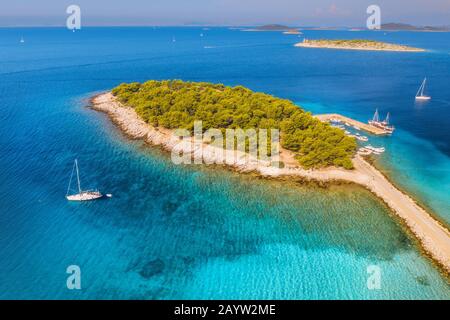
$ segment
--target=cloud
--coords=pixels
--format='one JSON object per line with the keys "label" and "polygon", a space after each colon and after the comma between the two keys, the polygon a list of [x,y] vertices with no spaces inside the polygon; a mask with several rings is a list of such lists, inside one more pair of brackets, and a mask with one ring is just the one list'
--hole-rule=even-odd
{"label": "cloud", "polygon": [[337,6],[334,2],[327,7],[323,8],[324,7],[319,7],[315,8],[314,12],[314,16],[319,18],[322,17],[328,17],[332,16],[337,17],[344,17],[349,16],[351,15],[351,11],[342,8]]}

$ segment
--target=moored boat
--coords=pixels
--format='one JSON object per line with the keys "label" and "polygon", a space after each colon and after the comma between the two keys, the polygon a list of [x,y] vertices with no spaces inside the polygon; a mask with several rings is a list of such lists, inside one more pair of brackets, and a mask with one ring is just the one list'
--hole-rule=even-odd
{"label": "moored boat", "polygon": [[378,109],[376,109],[373,119],[368,121],[369,125],[381,129],[387,133],[390,134],[395,130],[395,127],[389,124],[390,113],[387,113],[386,119],[384,121],[380,121],[379,116]]}
{"label": "moored boat", "polygon": [[365,148],[369,150],[370,150],[376,154],[380,154],[385,152],[385,148],[383,147],[374,147],[370,145],[367,145]]}
{"label": "moored boat", "polygon": [[[98,199],[103,197],[103,195],[97,190],[82,190],[79,175],[78,163],[77,159],[76,159],[73,166],[66,195],[66,199],[70,201],[89,201]],[[68,194],[70,193],[71,183],[73,177],[74,171],[76,171],[77,181],[78,193],[72,194]]]}

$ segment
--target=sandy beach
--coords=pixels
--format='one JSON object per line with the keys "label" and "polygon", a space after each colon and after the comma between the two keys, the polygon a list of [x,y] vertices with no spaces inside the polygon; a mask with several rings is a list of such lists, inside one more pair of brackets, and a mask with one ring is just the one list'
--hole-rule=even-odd
{"label": "sandy beach", "polygon": [[[421,207],[409,196],[397,188],[379,171],[360,156],[356,156],[353,160],[355,169],[351,170],[336,168],[329,168],[317,170],[306,170],[298,166],[293,153],[288,150],[280,149],[280,160],[286,165],[282,168],[276,168],[267,163],[253,159],[247,154],[239,153],[233,157],[226,156],[228,151],[209,145],[199,143],[185,138],[181,144],[179,138],[171,130],[153,127],[141,120],[134,110],[119,103],[112,94],[108,92],[97,96],[92,99],[92,108],[107,114],[115,124],[119,126],[127,135],[134,139],[141,139],[152,145],[158,145],[169,151],[178,151],[189,152],[194,159],[199,159],[207,163],[223,163],[241,172],[256,172],[263,176],[276,178],[289,176],[298,177],[304,179],[328,182],[341,181],[359,184],[369,190],[388,205],[392,211],[400,218],[419,241],[424,251],[440,265],[445,273],[450,274],[450,231],[440,223]],[[192,144],[197,147],[191,149]]]}

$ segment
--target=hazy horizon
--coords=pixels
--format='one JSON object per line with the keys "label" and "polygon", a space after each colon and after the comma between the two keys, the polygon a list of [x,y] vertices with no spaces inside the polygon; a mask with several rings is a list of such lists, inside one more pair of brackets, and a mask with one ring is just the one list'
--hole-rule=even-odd
{"label": "hazy horizon", "polygon": [[190,26],[194,25],[205,26],[252,26],[268,24],[280,24],[293,26],[354,27],[364,27],[368,16],[366,10],[369,5],[375,4],[380,6],[382,23],[404,23],[419,26],[441,26],[450,24],[450,0],[409,0],[392,1],[384,0],[377,1],[369,0],[318,0],[313,3],[301,0],[280,0],[276,3],[265,0],[193,0],[188,3],[180,0],[154,0],[150,3],[144,0],[129,0],[125,2],[114,2],[103,0],[99,0],[94,3],[87,0],[70,1],[42,0],[37,3],[30,0],[17,0],[12,3],[3,4],[0,13],[0,26],[5,27],[24,26],[64,26],[67,18],[66,8],[73,3],[81,7],[83,26]]}

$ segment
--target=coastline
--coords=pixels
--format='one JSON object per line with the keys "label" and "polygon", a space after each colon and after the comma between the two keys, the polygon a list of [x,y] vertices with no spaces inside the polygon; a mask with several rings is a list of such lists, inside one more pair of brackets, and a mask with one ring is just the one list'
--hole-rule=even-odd
{"label": "coastline", "polygon": [[[241,172],[256,172],[261,176],[273,178],[282,178],[291,176],[308,180],[323,182],[343,181],[360,185],[369,190],[384,202],[404,223],[420,243],[425,253],[431,257],[444,271],[448,275],[450,271],[450,232],[427,212],[422,208],[409,196],[397,188],[379,171],[358,155],[353,159],[355,169],[350,171],[336,168],[329,168],[317,170],[306,170],[299,167],[291,152],[287,150],[280,150],[280,159],[286,164],[282,169],[271,167],[269,163],[263,163],[256,161],[248,161],[248,155],[242,153],[231,162],[226,162],[227,166],[232,167]],[[196,147],[192,152],[188,138],[181,145],[179,140],[171,130],[163,128],[155,128],[142,121],[134,110],[117,102],[112,94],[108,92],[93,97],[91,101],[92,109],[106,113],[117,126],[133,139],[141,139],[148,143],[160,146],[169,151],[190,151],[193,158],[200,159],[206,162],[215,162],[219,154],[219,148],[208,145],[203,145],[203,152]]]}
{"label": "coastline", "polygon": [[380,51],[401,52],[424,52],[427,50],[423,49],[419,49],[413,48],[408,49],[384,48],[374,48],[354,47],[346,46],[324,45],[319,45],[307,43],[298,43],[294,45],[295,47],[310,48],[334,49],[341,50],[350,50],[371,51]]}

